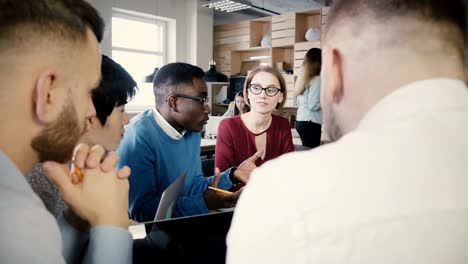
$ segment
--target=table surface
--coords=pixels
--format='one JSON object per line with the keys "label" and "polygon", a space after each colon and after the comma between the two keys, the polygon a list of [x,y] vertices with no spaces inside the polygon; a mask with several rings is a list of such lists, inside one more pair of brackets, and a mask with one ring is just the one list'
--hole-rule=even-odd
{"label": "table surface", "polygon": [[195,216],[158,221],[144,224],[144,229],[147,234],[145,238],[139,239],[134,239],[133,263],[206,263],[221,264],[225,263],[226,251],[226,237],[230,227],[233,211],[232,211],[213,213]]}

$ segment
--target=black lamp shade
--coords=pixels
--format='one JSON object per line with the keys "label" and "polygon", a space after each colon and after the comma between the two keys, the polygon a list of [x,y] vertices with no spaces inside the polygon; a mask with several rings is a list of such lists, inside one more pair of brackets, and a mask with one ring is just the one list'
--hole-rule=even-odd
{"label": "black lamp shade", "polygon": [[152,83],[155,75],[156,75],[156,74],[158,70],[158,68],[156,67],[153,72],[154,73],[148,74],[150,75],[145,76],[144,81],[147,83]]}
{"label": "black lamp shade", "polygon": [[217,71],[216,68],[216,64],[214,61],[210,61],[208,72],[207,70],[203,78],[206,82],[228,82],[228,77],[222,73]]}

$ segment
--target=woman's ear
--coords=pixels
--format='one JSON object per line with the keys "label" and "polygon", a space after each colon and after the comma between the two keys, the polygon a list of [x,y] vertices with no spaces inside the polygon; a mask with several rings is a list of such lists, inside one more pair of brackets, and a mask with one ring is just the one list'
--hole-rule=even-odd
{"label": "woman's ear", "polygon": [[34,90],[33,97],[34,107],[33,112],[34,110],[35,117],[38,122],[42,124],[47,124],[53,122],[58,116],[62,112],[64,98],[62,98],[59,90],[56,84],[56,78],[55,74],[49,71],[45,71],[39,75],[34,85]]}

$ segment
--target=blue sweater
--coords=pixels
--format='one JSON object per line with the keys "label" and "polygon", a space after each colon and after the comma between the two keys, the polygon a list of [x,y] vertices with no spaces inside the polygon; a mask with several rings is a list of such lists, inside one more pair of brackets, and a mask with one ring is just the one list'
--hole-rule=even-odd
{"label": "blue sweater", "polygon": [[[130,185],[129,200],[129,212],[132,219],[140,222],[153,220],[161,198],[163,191],[185,171],[187,172],[186,179],[175,209],[175,216],[184,216],[207,213],[208,211],[203,198],[203,194],[213,177],[204,177],[201,169],[200,148],[201,137],[199,132],[187,131],[181,139],[177,140],[170,137],[160,128],[154,118],[152,110],[146,110],[133,118],[130,124],[126,127],[125,136],[117,150],[120,157],[119,167],[126,165],[130,167],[132,171],[129,181]],[[229,170],[222,174],[218,187],[226,190],[233,185],[228,176]]]}

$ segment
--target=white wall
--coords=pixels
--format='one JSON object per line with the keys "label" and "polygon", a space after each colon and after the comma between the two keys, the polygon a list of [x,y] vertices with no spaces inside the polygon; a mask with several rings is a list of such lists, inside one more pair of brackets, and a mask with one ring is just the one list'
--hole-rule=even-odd
{"label": "white wall", "polygon": [[100,13],[106,23],[106,32],[101,45],[102,52],[107,55],[111,55],[111,28],[112,8],[117,8],[159,16],[169,18],[175,20],[175,23],[170,23],[168,30],[176,33],[167,45],[169,53],[168,56],[168,62],[172,62],[176,61],[194,64],[206,69],[209,61],[212,59],[213,41],[213,16],[212,11],[201,6],[202,0],[88,0]]}
{"label": "white wall", "polygon": [[[208,62],[212,59],[213,43],[213,11],[200,5],[204,0],[87,0],[98,10],[105,21],[106,27],[104,38],[101,44],[102,53],[110,56],[112,52],[111,20],[112,18],[112,8],[116,8],[168,18],[168,30],[170,38],[166,45],[168,52],[168,63],[173,62],[187,62],[198,66],[205,70],[208,68]],[[138,82],[138,85],[140,89],[137,95],[126,108],[128,112],[138,112],[144,109],[151,108],[154,104],[154,99],[151,83]]]}
{"label": "white wall", "polygon": [[202,6],[203,0],[197,0],[197,20],[196,37],[197,41],[196,50],[196,65],[200,67],[207,71],[209,62],[213,57],[213,10]]}

